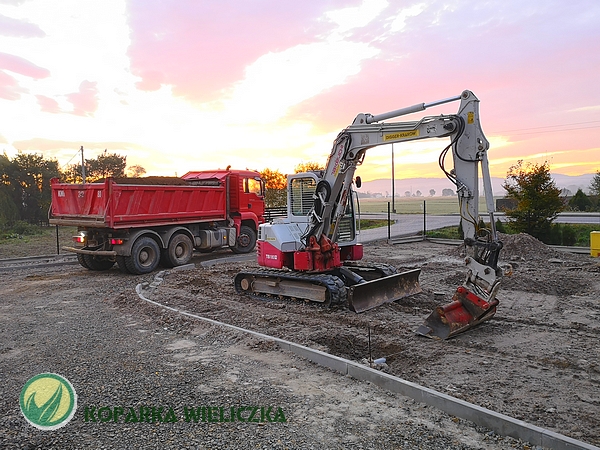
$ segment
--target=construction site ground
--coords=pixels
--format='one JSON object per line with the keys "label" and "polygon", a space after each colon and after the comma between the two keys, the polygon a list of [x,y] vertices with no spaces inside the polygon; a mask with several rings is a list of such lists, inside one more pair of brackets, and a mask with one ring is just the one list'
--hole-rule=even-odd
{"label": "construction site ground", "polygon": [[237,295],[230,280],[245,264],[228,264],[169,275],[154,295],[154,299],[200,315],[292,341],[352,360],[368,362],[369,356],[368,332],[370,327],[372,359],[386,357],[385,372],[571,437],[600,445],[600,365],[598,341],[600,337],[600,260],[588,256],[554,251],[529,235],[503,235],[505,245],[500,263],[512,265],[512,274],[504,277],[499,295],[500,305],[493,319],[453,339],[442,341],[424,338],[413,333],[436,306],[449,302],[455,289],[464,281],[465,271],[461,248],[424,242],[391,245],[383,242],[366,245],[366,261],[390,263],[401,269],[421,268],[422,293],[357,315],[344,307],[328,309],[309,304],[273,300],[268,302]]}
{"label": "construction site ground", "polygon": [[[123,275],[115,267],[107,272],[91,272],[74,265],[46,270],[18,271],[3,284],[2,329],[10,334],[0,354],[0,368],[4,374],[3,398],[12,398],[33,369],[60,371],[73,382],[94,392],[80,393],[82,403],[123,403],[140,401],[133,393],[178,405],[192,397],[199,404],[277,403],[290,413],[283,433],[275,424],[256,428],[251,437],[240,424],[208,424],[197,438],[208,447],[233,448],[236,433],[248,443],[274,448],[527,448],[526,444],[502,437],[365,383],[351,380],[285,354],[269,341],[243,336],[162,309],[142,301],[133,289],[138,282],[152,283],[154,277]],[[329,309],[312,304],[273,299],[266,301],[237,294],[231,281],[237,272],[257,265],[252,261],[206,264],[196,261],[195,269],[167,272],[162,283],[147,295],[151,300],[197,315],[288,340],[368,365],[369,359],[386,358],[386,364],[375,366],[385,372],[524,421],[594,445],[600,445],[600,367],[598,344],[600,333],[600,260],[586,255],[556,252],[528,235],[502,236],[505,246],[500,263],[512,265],[512,274],[503,278],[497,314],[489,321],[448,341],[431,340],[414,334],[434,307],[448,302],[466,275],[461,247],[422,242],[391,244],[381,241],[365,244],[365,261],[393,264],[401,270],[421,268],[420,282],[424,292],[358,315],[341,306]],[[43,340],[56,325],[43,327],[41,335],[29,335],[49,317],[58,320],[66,307],[81,309],[80,327],[91,325],[95,345],[69,343],[67,330],[63,351],[72,351],[72,359],[53,364],[54,353],[26,346]],[[2,407],[0,425],[9,440],[27,436],[32,445],[55,442],[22,425],[13,404]],[[111,445],[104,432],[122,433],[123,423],[95,428],[79,419],[77,443]],[[144,356],[148,341],[167,340],[158,359],[148,360]],[[165,434],[166,425],[146,430],[139,442],[148,442],[148,433]],[[27,306],[28,298],[48,298],[48,305]],[[149,371],[155,380],[136,381],[139,375]],[[95,370],[100,371],[95,386],[88,378]],[[172,369],[173,387],[162,375]],[[70,442],[67,425],[59,436]],[[96,333],[106,331],[106,347]],[[273,384],[288,394],[273,393]]]}

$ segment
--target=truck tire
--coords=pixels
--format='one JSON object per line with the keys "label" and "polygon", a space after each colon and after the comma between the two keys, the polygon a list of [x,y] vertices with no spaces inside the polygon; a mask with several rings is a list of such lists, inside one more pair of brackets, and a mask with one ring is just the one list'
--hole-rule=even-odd
{"label": "truck tire", "polygon": [[79,264],[83,267],[87,269],[91,269],[90,268],[87,264],[84,257],[85,255],[77,253],[77,260]]}
{"label": "truck tire", "polygon": [[86,253],[83,257],[88,269],[96,271],[103,271],[108,270],[114,266],[114,262],[106,258],[87,254]]}
{"label": "truck tire", "polygon": [[186,264],[191,260],[193,253],[193,244],[190,238],[185,234],[179,233],[172,237],[169,243],[168,248],[164,250],[162,261],[165,266],[172,267],[180,266]]}
{"label": "truck tire", "polygon": [[240,227],[240,233],[236,240],[236,245],[230,249],[235,253],[248,253],[252,251],[255,247],[257,238],[256,233],[253,229],[245,225]]}
{"label": "truck tire", "polygon": [[160,250],[159,246],[155,240],[147,236],[137,239],[133,245],[131,252],[131,256],[125,258],[125,264],[128,271],[134,274],[145,274],[154,271],[158,266],[160,259]]}
{"label": "truck tire", "polygon": [[126,263],[126,259],[127,257],[121,255],[117,255],[116,257],[116,261],[120,271],[123,273],[128,274],[130,273],[127,267]]}

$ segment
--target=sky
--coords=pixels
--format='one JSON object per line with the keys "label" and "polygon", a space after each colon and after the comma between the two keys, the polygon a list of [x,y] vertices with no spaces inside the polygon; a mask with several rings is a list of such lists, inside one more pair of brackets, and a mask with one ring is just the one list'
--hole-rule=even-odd
{"label": "sky", "polygon": [[[479,98],[482,129],[490,143],[489,158],[491,175],[504,178],[509,168],[520,160],[537,164],[548,163],[552,173],[578,175],[600,171],[600,3],[596,0],[510,0],[488,1],[442,0],[305,0],[301,2],[274,0],[59,0],[0,0],[0,151],[11,157],[22,151],[57,159],[62,168],[81,160],[80,146],[89,160],[106,151],[127,157],[128,166],[141,165],[148,175],[182,175],[188,171],[226,168],[271,169],[290,174],[298,164],[310,162],[325,164],[335,136],[360,113],[379,114],[416,104],[454,97],[467,88]],[[448,142],[440,139],[394,144],[395,178],[445,177],[438,166],[438,155]],[[371,148],[357,173],[365,181],[391,177],[391,145]],[[456,113],[458,101],[392,120],[413,121],[427,115]]]}

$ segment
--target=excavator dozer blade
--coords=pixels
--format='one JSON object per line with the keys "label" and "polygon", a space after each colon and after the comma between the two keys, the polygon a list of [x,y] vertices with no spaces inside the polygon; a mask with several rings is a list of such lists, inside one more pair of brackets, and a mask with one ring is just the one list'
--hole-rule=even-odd
{"label": "excavator dozer blade", "polygon": [[348,303],[349,309],[357,313],[369,310],[386,303],[389,303],[414,294],[422,292],[418,279],[421,269],[416,269],[404,272],[362,283],[348,287]]}
{"label": "excavator dozer blade", "polygon": [[474,327],[483,322],[490,319],[496,312],[496,307],[499,303],[497,299],[487,302],[471,292],[462,285],[457,290],[453,297],[453,301],[447,304],[436,308],[425,321],[417,330],[416,333],[425,337],[434,338],[445,340]]}

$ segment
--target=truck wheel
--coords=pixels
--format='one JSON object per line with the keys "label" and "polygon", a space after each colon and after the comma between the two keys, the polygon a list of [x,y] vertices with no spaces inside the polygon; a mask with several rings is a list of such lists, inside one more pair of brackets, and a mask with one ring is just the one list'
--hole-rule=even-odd
{"label": "truck wheel", "polygon": [[149,237],[142,237],[136,240],[132,248],[131,257],[127,257],[125,260],[125,264],[128,271],[134,274],[145,274],[154,271],[158,266],[160,259],[160,250],[158,245],[155,240]]}
{"label": "truck wheel", "polygon": [[169,243],[168,248],[164,251],[163,260],[164,264],[169,267],[174,267],[186,264],[191,260],[193,253],[193,245],[191,240],[187,235],[179,233],[173,236]]}
{"label": "truck wheel", "polygon": [[130,273],[126,265],[126,259],[129,258],[121,255],[117,255],[116,257],[116,261],[120,271],[127,274]]}
{"label": "truck wheel", "polygon": [[255,231],[251,228],[247,226],[240,226],[240,233],[236,240],[236,245],[230,249],[235,253],[247,253],[251,251],[255,248],[257,236]]}
{"label": "truck wheel", "polygon": [[91,269],[90,268],[87,264],[84,257],[85,255],[77,253],[77,260],[79,264],[83,267],[87,269]]}
{"label": "truck wheel", "polygon": [[103,271],[108,270],[114,265],[114,261],[102,257],[98,257],[93,255],[86,254],[83,255],[83,259],[90,270],[99,271]]}

